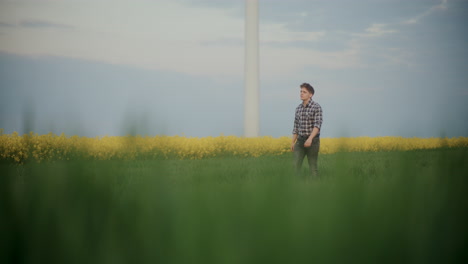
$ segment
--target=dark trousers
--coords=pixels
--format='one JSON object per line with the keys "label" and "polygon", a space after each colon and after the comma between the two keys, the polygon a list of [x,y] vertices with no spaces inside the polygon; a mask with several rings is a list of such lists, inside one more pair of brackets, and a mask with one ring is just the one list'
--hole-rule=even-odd
{"label": "dark trousers", "polygon": [[312,145],[309,147],[304,147],[304,144],[308,137],[298,136],[294,149],[294,157],[296,172],[297,175],[301,175],[302,165],[305,156],[307,156],[309,167],[311,177],[318,177],[318,170],[317,166],[318,154],[320,146],[320,137],[315,137],[312,141]]}

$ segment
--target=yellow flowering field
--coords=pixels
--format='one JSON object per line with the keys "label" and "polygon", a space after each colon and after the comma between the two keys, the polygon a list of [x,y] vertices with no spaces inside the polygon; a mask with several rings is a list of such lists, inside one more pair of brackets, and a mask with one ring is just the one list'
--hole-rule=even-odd
{"label": "yellow flowering field", "polygon": [[[275,138],[267,136],[255,138],[248,138],[232,136],[204,137],[200,138],[194,137],[172,136],[108,136],[91,138],[76,136],[56,135],[52,133],[41,135],[33,133],[22,135],[17,133],[3,134],[0,128],[0,159],[21,162],[27,159],[32,158],[38,161],[69,159],[78,153],[81,157],[100,160],[119,159],[134,159],[140,157],[159,158],[198,159],[226,155],[244,157],[257,157],[263,155],[280,155],[290,151],[291,137],[283,137]],[[392,137],[356,137],[354,138],[321,138],[320,154],[328,154],[340,151],[378,151],[428,149],[447,147],[468,147],[468,137],[448,138],[414,138]]]}

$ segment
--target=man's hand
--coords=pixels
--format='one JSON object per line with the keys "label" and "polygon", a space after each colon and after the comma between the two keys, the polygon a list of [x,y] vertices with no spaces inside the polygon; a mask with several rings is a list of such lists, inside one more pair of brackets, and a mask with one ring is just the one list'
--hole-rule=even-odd
{"label": "man's hand", "polygon": [[304,148],[305,146],[306,148],[311,146],[312,144],[313,139],[315,138],[318,133],[319,133],[320,129],[316,127],[314,127],[311,134],[305,142],[304,144]]}
{"label": "man's hand", "polygon": [[291,150],[293,153],[295,145],[295,144],[297,140],[298,136],[297,134],[293,134],[292,139]]}

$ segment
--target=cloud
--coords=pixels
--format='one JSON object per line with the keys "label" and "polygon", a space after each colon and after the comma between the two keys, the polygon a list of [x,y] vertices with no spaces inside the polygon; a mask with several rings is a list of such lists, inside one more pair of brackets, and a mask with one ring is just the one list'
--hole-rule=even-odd
{"label": "cloud", "polygon": [[202,41],[202,45],[207,46],[236,46],[243,47],[245,40],[242,38],[221,38],[214,40]]}
{"label": "cloud", "polygon": [[10,23],[4,22],[0,22],[0,27],[4,27],[9,28],[15,27],[16,25]]}
{"label": "cloud", "polygon": [[[21,28],[37,29],[27,31],[17,27],[9,31],[8,36],[0,37],[0,50],[14,54],[58,56],[134,66],[147,69],[175,71],[195,75],[242,76],[243,56],[243,49],[241,45],[225,45],[228,43],[235,44],[237,39],[243,39],[244,19],[229,16],[227,10],[216,8],[188,6],[174,1],[159,0],[161,1],[138,1],[137,3],[125,1],[108,2],[96,1],[58,1],[47,6],[32,4],[23,6],[0,4],[0,9],[4,9],[8,21],[19,20]],[[44,30],[53,28],[60,29],[74,28],[76,30]]]}
{"label": "cloud", "polygon": [[320,40],[325,36],[326,32],[324,31],[317,31],[313,32],[309,31],[294,31],[287,28],[285,24],[275,23],[266,23],[260,25],[260,41],[267,44],[270,43],[283,43],[306,42],[316,42]]}
{"label": "cloud", "polygon": [[[155,70],[167,70],[196,75],[225,76],[241,78],[243,74],[244,56],[244,18],[236,12],[243,7],[242,0],[235,4],[211,6],[209,0],[179,1],[160,0],[160,1],[139,1],[135,3],[117,1],[110,6],[108,2],[59,1],[48,4],[47,8],[40,5],[28,5],[28,9],[16,9],[17,17],[9,17],[10,20],[19,19],[21,27],[36,28],[35,32],[27,31],[10,32],[8,38],[0,38],[0,49],[11,53],[35,55],[39,54],[68,57],[128,65]],[[293,28],[288,25],[292,20],[267,20],[260,20],[260,53],[264,67],[263,74],[268,77],[285,76],[298,71],[310,65],[331,69],[362,66],[359,60],[359,51],[349,40],[355,36],[324,30],[312,30],[305,28]],[[285,16],[301,24],[318,16],[312,10],[285,10]],[[390,30],[381,25],[376,25],[363,34],[372,35],[387,34]],[[73,32],[61,30],[51,31],[39,31],[48,28],[66,29],[75,28]]]}
{"label": "cloud", "polygon": [[[7,35],[0,35],[0,50],[12,53],[35,55],[39,54],[68,57],[134,66],[147,69],[174,71],[194,75],[241,78],[243,73],[244,57],[244,28],[243,1],[181,0],[137,1],[114,1],[51,1],[46,4],[18,5],[10,11],[0,2],[5,21],[21,21]],[[389,63],[402,62],[404,58],[396,57],[406,51],[385,45],[375,46],[376,41],[400,34],[401,21],[396,21],[394,11],[381,18],[372,11],[383,12],[383,8],[376,9],[378,5],[369,3],[371,10],[344,0],[342,5],[326,1],[313,4],[308,1],[295,0],[291,2],[277,1],[272,5],[262,4],[260,12],[260,51],[263,75],[273,77],[279,77],[294,73],[311,65],[328,69],[359,68],[365,66],[369,57],[386,57]],[[403,12],[406,18],[411,16],[406,8],[394,9]],[[444,9],[445,2],[428,10]],[[35,30],[18,30],[18,26]],[[75,29],[71,30],[48,30],[44,29]],[[13,25],[5,22],[4,28]],[[384,1],[388,5],[396,4]]]}
{"label": "cloud", "polygon": [[20,27],[27,28],[46,28],[67,29],[73,29],[74,27],[69,25],[51,22],[50,21],[34,19],[25,19],[20,21],[18,22],[20,23],[15,23],[1,22],[0,20],[0,27],[9,28],[16,28]]}
{"label": "cloud", "polygon": [[289,76],[293,78],[302,78],[300,76],[304,74],[304,70],[311,66],[323,69],[334,69],[357,68],[362,67],[359,51],[354,47],[349,47],[343,50],[338,51],[326,52],[316,50],[308,48],[288,47],[277,47],[267,46],[262,48],[260,53],[261,69],[261,74],[262,78],[276,79],[277,78],[281,79],[284,76]]}
{"label": "cloud", "polygon": [[19,26],[29,28],[47,28],[66,29],[71,29],[75,27],[69,25],[51,22],[50,21],[31,19],[24,19],[26,20],[22,20],[19,22]]}
{"label": "cloud", "polygon": [[419,23],[422,19],[434,13],[435,12],[442,10],[446,10],[447,8],[447,6],[448,0],[442,0],[440,3],[431,7],[424,12],[417,15],[402,22],[402,24],[406,24],[410,25],[411,24],[415,24]]}
{"label": "cloud", "polygon": [[402,39],[408,39],[408,34],[413,34],[408,31],[407,25],[419,23],[423,19],[439,11],[448,9],[447,0],[442,0],[439,4],[428,7],[423,11],[418,12],[409,19],[401,19],[387,23],[372,23],[359,33],[349,32],[341,32],[344,36],[349,35],[347,43],[355,53],[357,58],[355,62],[359,62],[359,67],[371,67],[378,64],[397,65],[413,68],[417,65],[413,60],[418,50],[409,49],[407,45],[403,45]]}
{"label": "cloud", "polygon": [[383,36],[389,34],[398,32],[396,31],[398,30],[390,29],[386,29],[387,25],[383,24],[373,24],[364,31],[366,31],[366,35],[363,36],[367,36],[374,37],[379,36]]}

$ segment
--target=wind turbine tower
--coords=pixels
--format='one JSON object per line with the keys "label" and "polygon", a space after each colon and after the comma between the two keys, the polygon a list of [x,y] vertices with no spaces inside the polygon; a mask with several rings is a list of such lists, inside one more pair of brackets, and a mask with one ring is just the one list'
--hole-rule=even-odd
{"label": "wind turbine tower", "polygon": [[258,0],[245,0],[246,9],[245,16],[245,82],[244,130],[244,137],[259,137],[259,37]]}

